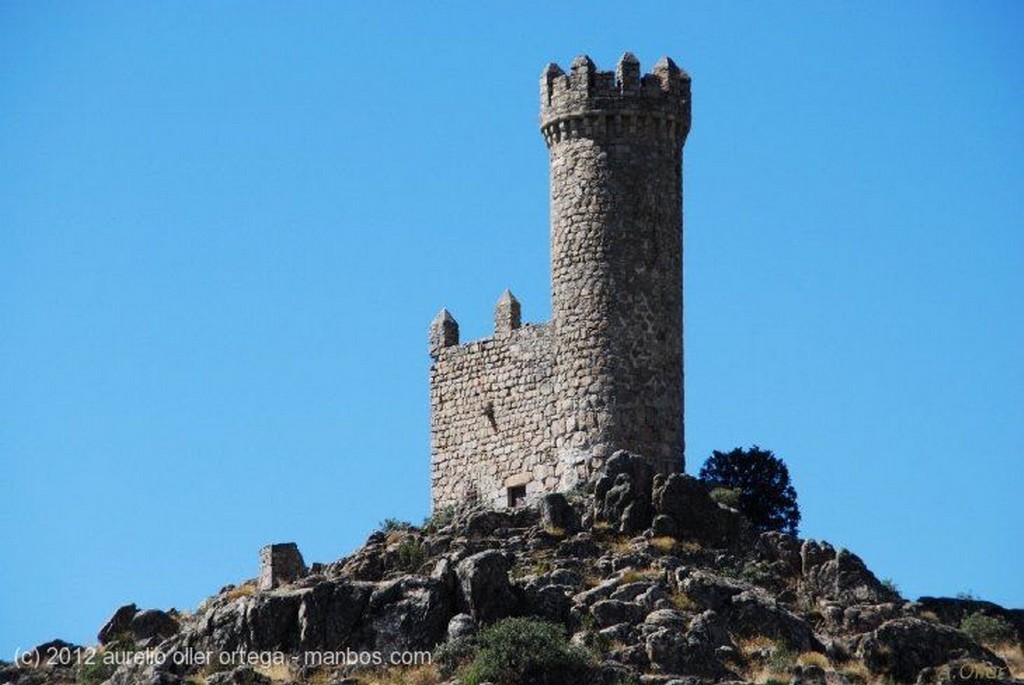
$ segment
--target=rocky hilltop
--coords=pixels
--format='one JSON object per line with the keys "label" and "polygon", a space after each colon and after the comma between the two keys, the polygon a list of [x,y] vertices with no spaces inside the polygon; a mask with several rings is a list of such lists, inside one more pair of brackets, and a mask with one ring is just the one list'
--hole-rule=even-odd
{"label": "rocky hilltop", "polygon": [[1024,610],[1010,610],[979,600],[943,598],[902,599],[892,585],[880,582],[853,552],[775,532],[755,534],[740,513],[714,501],[699,481],[685,475],[653,476],[644,460],[620,451],[611,458],[599,478],[578,492],[548,495],[533,506],[501,511],[467,509],[441,512],[420,528],[393,522],[371,535],[361,549],[333,563],[305,565],[295,545],[273,545],[263,550],[260,578],[225,587],[190,613],[121,607],[100,630],[96,647],[80,647],[54,640],[14,663],[0,665],[0,683],[47,685],[59,683],[170,684],[342,683],[430,685],[440,683],[560,683],[692,685],[699,683],[767,683],[819,684],[979,682],[1024,683]]}

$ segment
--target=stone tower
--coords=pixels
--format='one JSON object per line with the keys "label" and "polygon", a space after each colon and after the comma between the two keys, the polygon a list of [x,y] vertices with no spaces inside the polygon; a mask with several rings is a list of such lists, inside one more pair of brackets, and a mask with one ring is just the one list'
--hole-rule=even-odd
{"label": "stone tower", "polygon": [[614,450],[624,448],[647,457],[658,472],[673,473],[683,469],[682,214],[682,149],[690,127],[690,78],[669,59],[660,59],[650,74],[642,75],[637,58],[626,52],[613,72],[600,72],[586,55],[575,59],[568,74],[552,63],[541,74],[541,131],[550,153],[552,296],[552,321],[541,325],[520,324],[520,304],[507,290],[496,305],[494,337],[459,346],[457,322],[444,309],[430,326],[433,507],[475,499],[491,506],[513,506],[544,493],[568,488],[593,473]]}
{"label": "stone tower", "polygon": [[541,129],[550,151],[552,285],[558,415],[577,418],[567,439],[570,446],[601,458],[616,448],[625,448],[651,458],[661,472],[681,471],[683,447],[682,308],[682,211],[681,180],[682,150],[690,125],[690,79],[667,57],[658,62],[650,75],[641,76],[639,61],[629,52],[622,57],[615,72],[598,72],[588,56],[575,58],[568,75],[552,63],[544,72],[541,85]]}

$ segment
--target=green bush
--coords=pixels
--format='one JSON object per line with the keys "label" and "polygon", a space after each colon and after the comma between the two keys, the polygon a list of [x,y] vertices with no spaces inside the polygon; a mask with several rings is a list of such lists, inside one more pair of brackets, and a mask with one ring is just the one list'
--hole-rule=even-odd
{"label": "green bush", "polygon": [[742,490],[739,488],[732,488],[718,487],[712,489],[710,493],[711,498],[716,502],[724,505],[733,509],[740,510],[741,506],[741,500]]}
{"label": "green bush", "polygon": [[581,648],[569,644],[561,627],[541,620],[528,618],[509,618],[486,629],[477,638],[478,652],[464,674],[463,682],[467,685],[478,685],[484,682],[491,682],[497,685],[560,685],[586,682],[596,671],[592,656]]}
{"label": "green bush", "polygon": [[432,656],[432,662],[444,676],[448,677],[471,662],[476,653],[475,639],[468,637],[460,637],[444,643],[436,648]]}
{"label": "green bush", "polygon": [[77,682],[83,685],[99,685],[109,679],[117,668],[112,664],[105,663],[99,654],[97,658],[90,663],[85,663],[80,666],[77,673]]}
{"label": "green bush", "polygon": [[408,537],[400,542],[396,550],[396,564],[399,570],[407,572],[415,572],[426,560],[427,554],[420,541],[413,537]]}
{"label": "green bush", "polygon": [[385,519],[379,524],[379,528],[383,533],[402,532],[414,528],[410,522],[389,517]]}
{"label": "green bush", "polygon": [[423,530],[428,534],[434,534],[451,523],[454,520],[455,510],[453,505],[447,505],[435,511],[424,521]]}
{"label": "green bush", "polygon": [[1001,617],[987,615],[979,611],[966,616],[961,622],[960,630],[976,642],[986,644],[996,644],[1010,642],[1015,639],[1015,631],[1012,625]]}

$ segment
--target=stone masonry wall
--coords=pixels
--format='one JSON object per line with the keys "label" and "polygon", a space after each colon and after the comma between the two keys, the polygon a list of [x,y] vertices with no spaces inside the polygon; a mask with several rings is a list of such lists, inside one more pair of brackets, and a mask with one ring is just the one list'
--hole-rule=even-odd
{"label": "stone masonry wall", "polygon": [[507,506],[508,487],[525,486],[528,499],[556,488],[559,475],[553,464],[554,386],[550,327],[546,325],[527,325],[484,340],[439,348],[430,373],[432,476],[432,496],[434,509],[475,499],[481,503],[498,508]]}

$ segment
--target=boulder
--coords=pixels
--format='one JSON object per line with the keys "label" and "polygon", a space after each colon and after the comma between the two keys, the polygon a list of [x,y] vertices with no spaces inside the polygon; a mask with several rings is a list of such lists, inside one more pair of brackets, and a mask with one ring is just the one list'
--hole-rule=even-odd
{"label": "boulder", "polygon": [[749,536],[749,527],[744,518],[734,510],[721,506],[712,499],[701,482],[685,474],[672,474],[663,480],[659,479],[658,484],[653,491],[653,507],[655,515],[668,517],[669,521],[659,519],[659,531],[669,532],[673,537],[691,539],[722,547],[732,547],[744,542]]}
{"label": "boulder", "polygon": [[728,605],[734,596],[753,589],[752,585],[743,581],[716,575],[708,571],[694,570],[682,575],[680,587],[690,599],[702,607],[714,610],[719,610]]}
{"label": "boulder", "polygon": [[558,556],[563,557],[590,558],[598,556],[600,551],[597,545],[594,541],[592,534],[588,532],[581,532],[566,540],[560,543],[557,550]]}
{"label": "boulder", "polygon": [[370,597],[360,623],[356,643],[366,650],[384,653],[429,650],[444,640],[450,620],[454,612],[448,595],[444,592],[443,583],[437,579],[415,576],[405,576],[378,586]]}
{"label": "boulder", "polygon": [[688,637],[702,644],[709,645],[716,648],[723,647],[735,648],[720,615],[710,610],[697,615],[690,621],[687,631]]}
{"label": "boulder", "polygon": [[968,616],[975,613],[1001,618],[1014,627],[1019,641],[1024,642],[1024,609],[1006,609],[992,602],[970,598],[931,597],[925,596],[916,601],[921,611],[929,611],[936,615],[942,623],[956,627]]}
{"label": "boulder", "polygon": [[929,667],[937,667],[952,661],[965,658],[985,663],[1006,673],[1006,664],[997,656],[974,642],[958,631],[947,626],[934,624],[913,618],[902,618],[888,621],[877,629],[860,640],[857,655],[873,673],[891,677],[900,682],[913,682],[922,670]]}
{"label": "boulder", "polygon": [[618,600],[611,599],[596,602],[591,608],[591,612],[598,627],[603,628],[623,623],[635,623],[641,620],[645,613],[644,608],[637,604]]}
{"label": "boulder", "polygon": [[900,605],[893,603],[876,605],[856,605],[847,607],[842,610],[841,628],[843,631],[856,634],[870,632],[876,629],[888,620],[902,617],[903,613]]}
{"label": "boulder", "polygon": [[802,579],[799,584],[799,593],[809,605],[818,602],[838,602],[846,604],[879,604],[900,601],[899,594],[882,584],[870,571],[859,557],[844,549],[835,550],[829,543],[810,540],[804,542],[800,550]]}
{"label": "boulder", "polygon": [[651,503],[651,495],[653,472],[651,465],[642,457],[619,449],[606,462],[594,485],[594,520],[610,523],[620,532],[627,534],[636,534],[649,527],[652,518]]}
{"label": "boulder", "polygon": [[570,597],[574,588],[566,585],[550,584],[528,589],[524,592],[522,599],[524,613],[527,615],[536,616],[551,622],[563,624],[568,622],[572,605]]}
{"label": "boulder", "polygon": [[768,531],[759,535],[754,546],[754,552],[757,559],[767,563],[777,572],[787,577],[797,577],[802,574],[801,543],[799,539],[791,535],[776,531]]}
{"label": "boulder", "polygon": [[465,613],[461,613],[452,617],[448,624],[446,638],[449,641],[472,637],[477,631],[476,624],[471,616]]}
{"label": "boulder", "polygon": [[101,645],[106,645],[118,639],[130,634],[131,621],[138,611],[137,606],[133,603],[119,607],[102,627],[98,633],[97,638]]}
{"label": "boulder", "polygon": [[166,612],[154,609],[137,612],[130,621],[129,628],[134,639],[140,641],[155,638],[167,638],[176,634],[179,629],[178,621]]}
{"label": "boulder", "polygon": [[477,623],[489,624],[513,614],[515,609],[516,598],[508,577],[510,565],[505,555],[496,550],[487,550],[467,557],[456,565],[460,603],[461,608],[469,612]]}
{"label": "boulder", "polygon": [[562,493],[552,493],[543,496],[537,503],[537,507],[540,517],[540,522],[543,527],[549,530],[559,530],[569,532],[577,530],[580,524],[578,515]]}
{"label": "boulder", "polygon": [[815,636],[812,628],[806,620],[786,609],[775,600],[757,591],[749,590],[733,596],[722,612],[731,632],[746,637],[763,636],[780,641],[789,649],[796,652],[817,651],[824,652],[824,647]]}
{"label": "boulder", "polygon": [[688,625],[688,619],[678,611],[669,609],[662,609],[653,611],[646,616],[643,623],[661,628],[670,628],[681,632],[685,631]]}
{"label": "boulder", "polygon": [[371,596],[376,588],[376,584],[366,582],[341,580],[320,583],[302,595],[297,616],[300,646],[305,651],[334,650],[345,647],[359,624]]}
{"label": "boulder", "polygon": [[677,675],[688,675],[714,681],[731,679],[736,676],[725,667],[716,654],[715,646],[702,640],[702,636],[685,634],[669,628],[661,628],[647,635],[644,644],[646,655],[652,666],[662,673]]}

